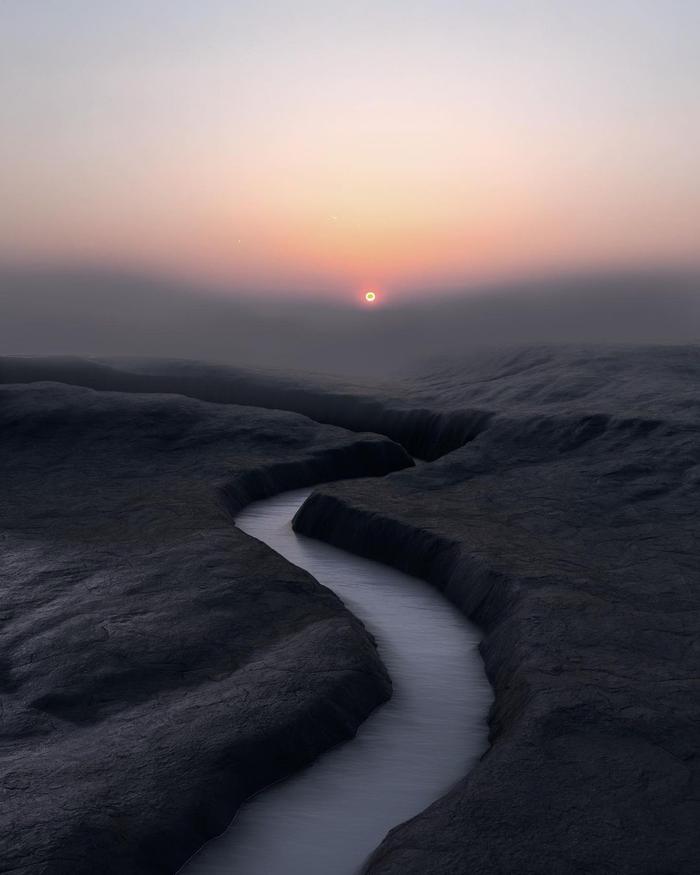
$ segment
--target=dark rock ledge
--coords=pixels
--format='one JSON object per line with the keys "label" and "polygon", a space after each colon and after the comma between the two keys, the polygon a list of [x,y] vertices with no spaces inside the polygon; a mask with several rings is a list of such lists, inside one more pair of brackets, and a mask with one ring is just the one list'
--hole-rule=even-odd
{"label": "dark rock ledge", "polygon": [[700,545],[697,530],[700,507],[700,427],[685,407],[687,416],[671,419],[604,414],[497,416],[473,442],[433,463],[397,473],[370,484],[362,480],[319,488],[302,507],[293,522],[298,531],[419,575],[438,587],[485,631],[481,651],[496,696],[490,719],[490,748],[471,773],[424,812],[392,830],[367,864],[367,875],[571,875],[577,873],[644,875],[696,875],[700,870]]}
{"label": "dark rock ledge", "polygon": [[390,694],[390,683],[369,634],[330,591],[233,525],[230,513],[254,499],[331,478],[384,473],[412,463],[403,450],[388,439],[320,425],[296,414],[205,403],[177,396],[107,394],[53,383],[0,386],[0,621],[0,872],[16,875],[171,875],[206,839],[223,830],[244,798],[314,759],[320,752],[353,735],[360,722]]}
{"label": "dark rock ledge", "polygon": [[452,410],[435,409],[431,404],[412,399],[408,404],[392,383],[385,387],[370,382],[358,384],[327,376],[319,377],[306,373],[292,374],[270,373],[193,361],[161,360],[156,359],[100,361],[69,357],[19,357],[0,357],[0,383],[21,383],[51,380],[106,391],[149,393],[174,393],[207,401],[297,412],[321,423],[334,425],[354,431],[383,434],[400,444],[412,455],[421,459],[435,459],[470,440],[484,427],[491,414],[479,408]]}
{"label": "dark rock ledge", "polygon": [[[392,434],[418,456],[440,460],[366,484],[361,481],[320,490],[301,511],[296,525],[308,533],[430,579],[485,629],[482,653],[497,697],[490,719],[492,747],[477,768],[448,794],[416,818],[392,831],[368,865],[371,875],[461,875],[465,873],[679,875],[700,873],[700,732],[700,539],[697,534],[700,500],[700,347],[535,348],[455,359],[395,384],[337,385],[324,379],[283,379],[194,363],[140,363],[85,373],[85,361],[61,360],[59,380],[114,390],[177,391],[211,400],[297,408],[313,418]],[[7,359],[0,362],[0,382],[37,380],[55,373],[56,360]],[[191,746],[207,743],[213,727],[203,718]],[[234,506],[248,495],[241,482],[230,498]],[[10,774],[11,788],[21,793],[25,776]],[[78,831],[71,846],[77,856],[87,840]],[[194,830],[199,838],[217,828],[208,822]],[[23,873],[76,869],[33,869],[14,864]],[[14,682],[11,665],[3,676],[8,690]],[[39,473],[34,492],[46,500]],[[194,836],[185,820],[185,841]],[[152,816],[148,826],[168,820]]]}

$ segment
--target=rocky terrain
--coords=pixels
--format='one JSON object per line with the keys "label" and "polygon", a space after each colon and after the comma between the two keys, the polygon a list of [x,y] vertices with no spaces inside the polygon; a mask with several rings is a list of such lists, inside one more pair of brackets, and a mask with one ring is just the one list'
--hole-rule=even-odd
{"label": "rocky terrain", "polygon": [[105,393],[53,383],[0,386],[0,578],[2,585],[0,664],[2,739],[0,750],[0,871],[19,875],[173,873],[204,840],[223,829],[243,799],[354,733],[359,723],[390,694],[390,684],[369,634],[330,591],[231,524],[233,512],[252,499],[326,479],[385,472],[411,463],[403,451],[388,439],[319,425],[295,414],[204,403],[176,396]]}
{"label": "rocky terrain", "polygon": [[[496,697],[490,720],[491,747],[476,768],[443,799],[390,833],[367,866],[370,875],[456,875],[460,873],[692,875],[700,870],[700,767],[700,570],[697,520],[700,509],[700,348],[681,347],[539,347],[438,361],[397,382],[351,382],[317,376],[275,375],[181,362],[45,360],[7,359],[0,366],[0,381],[56,379],[113,390],[174,392],[215,401],[292,409],[324,422],[387,434],[423,461],[378,480],[359,480],[322,487],[312,495],[294,520],[297,530],[394,565],[431,581],[485,630],[482,653]],[[394,445],[364,437],[380,450],[381,461],[371,473],[406,466]],[[46,765],[47,801],[65,806],[48,782],[58,780]],[[57,725],[71,709],[63,703],[47,717]],[[324,480],[348,476],[337,468],[325,469]],[[216,737],[215,725],[202,722],[202,735]]]}
{"label": "rocky terrain", "polygon": [[319,489],[303,506],[294,522],[297,530],[416,573],[434,583],[485,631],[481,651],[497,698],[490,717],[490,750],[466,779],[424,813],[392,831],[369,863],[367,875],[475,873],[689,873],[700,869],[700,735],[700,540],[697,533],[700,493],[699,349],[591,353],[590,358],[530,353],[468,372],[453,364],[425,379],[442,403],[482,403],[494,414],[474,441],[432,463],[391,475],[378,482],[358,481]]}
{"label": "rocky terrain", "polygon": [[63,357],[0,357],[0,383],[54,380],[101,390],[152,393],[170,392],[209,401],[295,411],[322,423],[334,424],[350,430],[381,433],[400,443],[413,455],[431,460],[461,445],[475,435],[488,414],[479,409],[436,409],[429,392],[424,399],[412,380],[404,382],[358,380],[306,373],[251,370],[197,362],[145,359],[118,359],[104,360]]}

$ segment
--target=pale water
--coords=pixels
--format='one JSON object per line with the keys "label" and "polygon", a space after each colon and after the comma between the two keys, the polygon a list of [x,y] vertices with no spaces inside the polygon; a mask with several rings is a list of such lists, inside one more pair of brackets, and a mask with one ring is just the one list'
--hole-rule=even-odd
{"label": "pale water", "polygon": [[420,812],[467,772],[488,745],[486,719],[492,696],[478,651],[479,633],[442,595],[425,583],[384,566],[295,533],[291,529],[291,519],[311,490],[290,492],[249,506],[237,517],[236,524],[332,589],[373,633],[394,685],[393,698],[374,712],[360,728],[356,738],[328,752],[307,769],[261,792],[241,808],[229,830],[209,843],[180,871],[187,875],[355,875],[389,829]]}

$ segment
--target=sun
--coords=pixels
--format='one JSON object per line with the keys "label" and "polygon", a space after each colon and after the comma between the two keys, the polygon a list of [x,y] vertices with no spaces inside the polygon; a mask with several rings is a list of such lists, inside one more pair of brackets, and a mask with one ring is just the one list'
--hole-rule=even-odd
{"label": "sun", "polygon": [[375,302],[376,298],[376,293],[373,291],[367,291],[364,296],[366,302],[371,303]]}

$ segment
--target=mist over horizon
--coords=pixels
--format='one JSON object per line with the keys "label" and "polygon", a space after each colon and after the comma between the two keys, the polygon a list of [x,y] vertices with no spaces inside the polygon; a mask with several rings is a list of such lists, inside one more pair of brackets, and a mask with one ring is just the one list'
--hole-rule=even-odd
{"label": "mist over horizon", "polygon": [[568,275],[473,287],[460,293],[443,291],[367,307],[356,299],[262,296],[229,293],[164,277],[98,268],[9,268],[0,268],[0,346],[7,355],[63,355],[189,358],[259,368],[286,368],[358,375],[395,373],[429,357],[465,354],[477,349],[538,343],[691,343],[700,340],[700,273],[660,270]]}
{"label": "mist over horizon", "polygon": [[68,0],[59,4],[3,2],[0,43],[0,353],[171,356],[256,366],[360,373],[397,371],[419,358],[505,344],[588,342],[681,343],[699,339],[700,213],[700,119],[695,85],[700,78],[700,5],[683,0],[562,3],[544,0],[505,3],[397,0],[329,6],[319,0],[225,3],[220,0],[127,0],[117,5]]}

